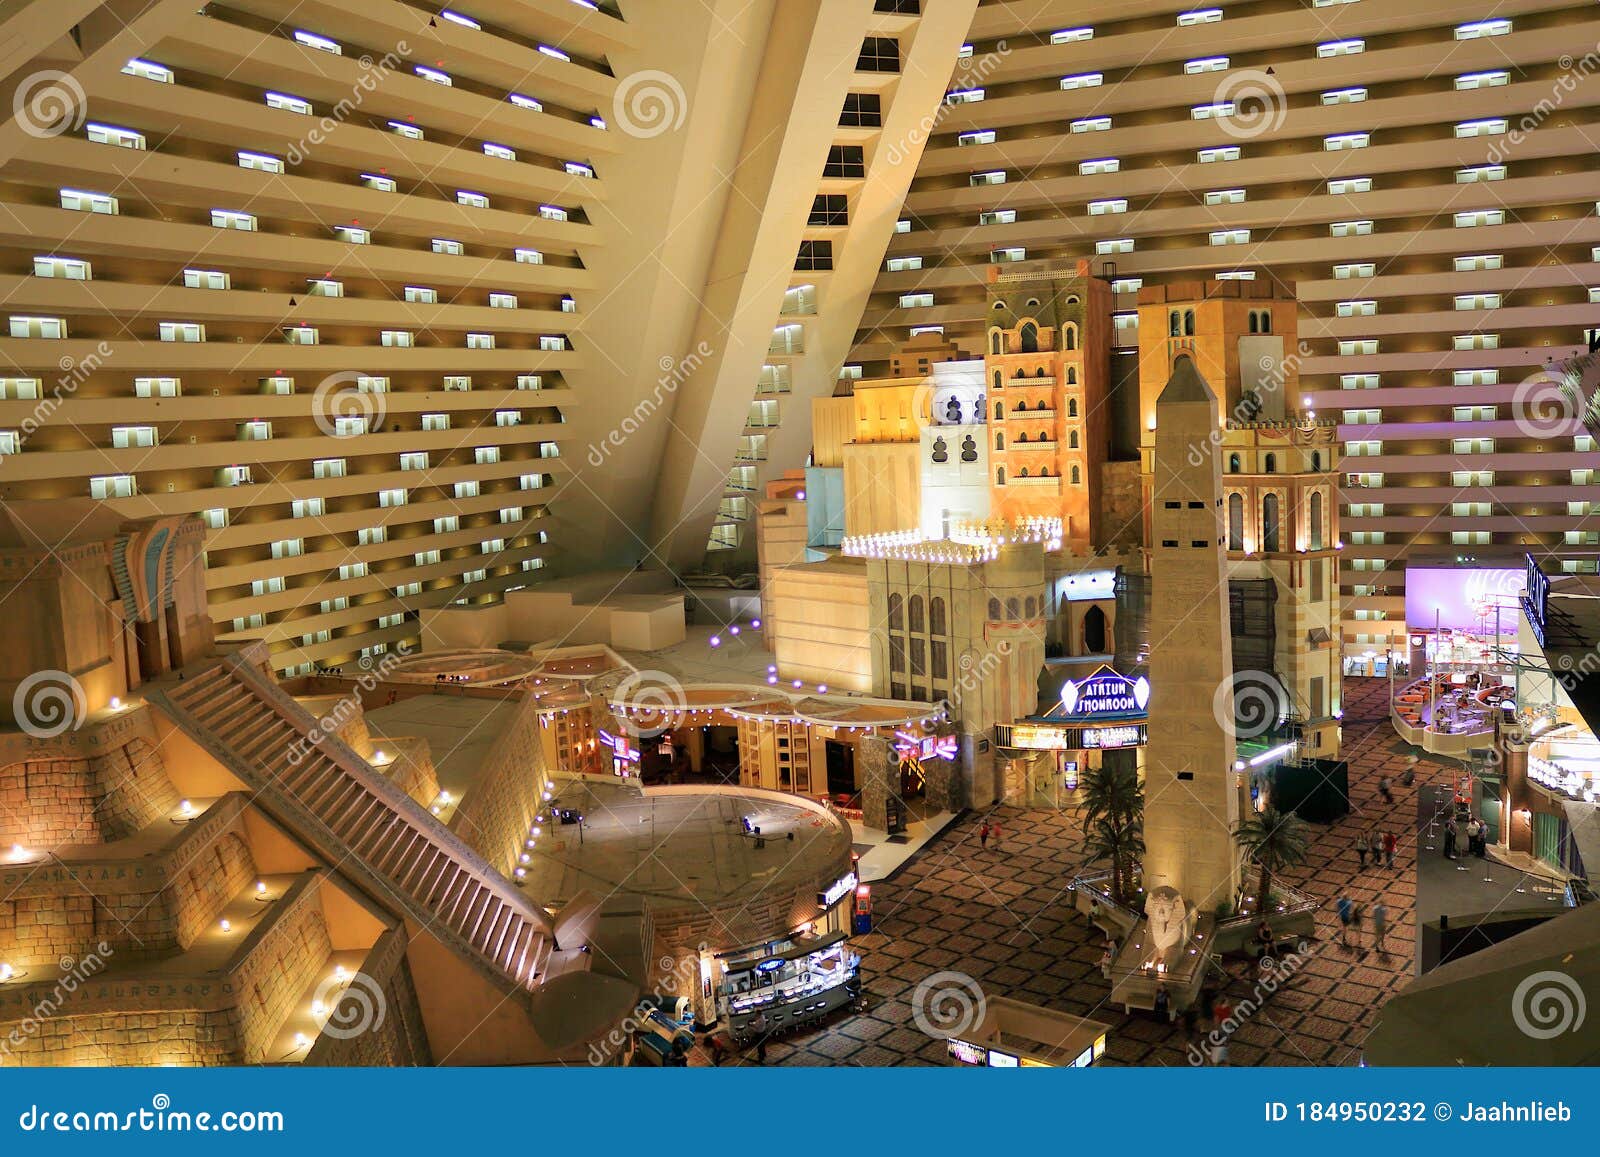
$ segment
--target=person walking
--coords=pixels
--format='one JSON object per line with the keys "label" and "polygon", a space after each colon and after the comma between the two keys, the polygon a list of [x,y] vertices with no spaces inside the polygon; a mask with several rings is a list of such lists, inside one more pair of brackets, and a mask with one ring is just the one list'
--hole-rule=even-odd
{"label": "person walking", "polygon": [[1447,820],[1444,831],[1443,854],[1445,858],[1452,860],[1457,859],[1457,827],[1453,817]]}
{"label": "person walking", "polygon": [[1386,859],[1386,866],[1392,870],[1395,868],[1395,858],[1398,841],[1394,832],[1390,831],[1384,833],[1383,840],[1383,849]]}
{"label": "person walking", "polygon": [[1382,834],[1375,827],[1369,834],[1369,849],[1373,867],[1376,868],[1380,866],[1384,847]]}
{"label": "person walking", "polygon": [[1170,1004],[1170,995],[1164,983],[1160,983],[1155,994],[1153,1011],[1160,1020],[1168,1021],[1172,1019]]}
{"label": "person walking", "polygon": [[1367,849],[1367,840],[1365,834],[1359,834],[1356,838],[1356,849],[1359,859],[1359,865],[1362,870],[1366,867]]}
{"label": "person walking", "polygon": [[1349,947],[1349,933],[1353,918],[1354,910],[1353,903],[1348,896],[1340,896],[1336,904],[1337,913],[1341,924],[1340,940],[1342,946]]}
{"label": "person walking", "polygon": [[1392,781],[1390,777],[1386,775],[1380,778],[1379,789],[1385,802],[1392,804],[1394,800],[1392,792]]}
{"label": "person walking", "polygon": [[1386,941],[1388,910],[1381,897],[1376,903],[1372,912],[1374,944],[1380,956],[1387,957]]}
{"label": "person walking", "polygon": [[986,849],[988,840],[990,836],[990,827],[986,818],[982,823],[979,830],[980,848]]}
{"label": "person walking", "polygon": [[994,842],[997,850],[1001,850],[1002,840],[1002,829],[999,821],[996,819],[991,822],[990,835]]}
{"label": "person walking", "polygon": [[1233,1007],[1225,995],[1220,995],[1214,1003],[1212,1015],[1212,1026],[1225,1040],[1227,1033],[1232,1030],[1223,1029],[1232,1016]]}
{"label": "person walking", "polygon": [[769,1023],[765,1012],[759,1012],[751,1023],[750,1027],[755,1039],[756,1060],[757,1064],[764,1065],[766,1061],[767,1035],[769,1028]]}

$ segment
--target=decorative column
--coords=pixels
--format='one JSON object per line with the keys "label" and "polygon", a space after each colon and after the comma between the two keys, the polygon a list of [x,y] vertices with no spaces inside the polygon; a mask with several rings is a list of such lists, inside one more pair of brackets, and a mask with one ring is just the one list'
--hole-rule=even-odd
{"label": "decorative column", "polygon": [[881,831],[887,830],[887,802],[891,794],[897,795],[899,788],[898,777],[899,761],[891,739],[875,736],[866,736],[858,741],[856,756],[861,786],[861,798],[864,826]]}

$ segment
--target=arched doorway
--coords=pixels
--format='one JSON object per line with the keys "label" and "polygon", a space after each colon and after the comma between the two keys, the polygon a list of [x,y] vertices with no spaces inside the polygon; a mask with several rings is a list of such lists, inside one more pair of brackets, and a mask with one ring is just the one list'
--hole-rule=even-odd
{"label": "arched doorway", "polygon": [[1091,606],[1084,616],[1082,626],[1082,639],[1085,653],[1092,654],[1106,653],[1107,647],[1107,619],[1103,610],[1098,606]]}

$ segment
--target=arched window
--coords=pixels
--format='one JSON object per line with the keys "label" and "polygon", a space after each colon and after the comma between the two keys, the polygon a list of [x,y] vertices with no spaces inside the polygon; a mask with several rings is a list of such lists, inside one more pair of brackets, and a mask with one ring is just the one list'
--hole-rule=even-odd
{"label": "arched window", "polygon": [[1323,502],[1321,493],[1312,493],[1309,505],[1310,535],[1310,549],[1319,550],[1323,548]]}
{"label": "arched window", "polygon": [[888,616],[890,629],[903,629],[903,600],[901,595],[897,593],[891,593],[888,598]]}
{"label": "arched window", "polygon": [[1076,399],[1069,399],[1068,404],[1068,417],[1073,418],[1078,417],[1078,404]]}
{"label": "arched window", "polygon": [[1070,351],[1078,349],[1078,333],[1076,324],[1069,323],[1062,328],[1063,338],[1063,348]]}
{"label": "arched window", "polygon": [[1014,597],[1006,600],[1006,604],[1007,618],[1012,621],[1017,621],[1020,617],[1020,607],[1019,600]]}
{"label": "arched window", "polygon": [[1263,466],[1263,473],[1270,474],[1276,473],[1276,458],[1274,453],[1269,453],[1265,455]]}
{"label": "arched window", "polygon": [[1003,388],[1003,378],[1000,370],[996,369],[992,376],[993,388],[998,389]]}
{"label": "arched window", "polygon": [[1002,353],[1002,336],[1000,330],[995,330],[991,332],[990,341],[990,352],[994,355],[998,355]]}
{"label": "arched window", "polygon": [[1078,296],[1074,294],[1069,294],[1064,301],[1067,306],[1073,306],[1079,304],[1080,300]]}
{"label": "arched window", "polygon": [[1079,449],[1079,435],[1078,430],[1074,429],[1069,432],[1069,449]]}
{"label": "arched window", "polygon": [[1001,486],[1005,485],[1005,471],[1003,466],[996,468],[996,484]]}
{"label": "arched window", "polygon": [[1248,332],[1253,335],[1259,334],[1259,314],[1255,311],[1250,311],[1248,318]]}
{"label": "arched window", "polygon": [[1038,327],[1030,321],[1023,324],[1019,333],[1021,352],[1029,353],[1038,352]]}
{"label": "arched window", "polygon": [[1241,469],[1241,456],[1237,453],[1231,453],[1229,459],[1229,473],[1239,473]]}
{"label": "arched window", "polygon": [[1027,467],[1023,467],[1019,470],[1018,477],[1021,478],[1025,478],[1029,477],[1029,470]]}
{"label": "arched window", "polygon": [[1004,416],[1004,408],[1003,403],[997,401],[994,405],[994,417],[998,420],[1002,420]]}
{"label": "arched window", "polygon": [[1004,449],[1004,434],[1001,432],[996,432],[995,437],[995,449],[999,451]]}
{"label": "arched window", "polygon": [[1270,311],[1263,310],[1260,314],[1259,332],[1263,334],[1270,334],[1272,331],[1272,321]]}
{"label": "arched window", "polygon": [[1195,332],[1195,314],[1193,310],[1186,310],[1184,313],[1184,322],[1185,336],[1194,336]]}
{"label": "arched window", "polygon": [[1171,310],[1169,313],[1169,336],[1174,337],[1182,336],[1182,315],[1180,310]]}
{"label": "arched window", "polygon": [[1262,549],[1267,552],[1276,552],[1280,550],[1279,513],[1279,501],[1277,495],[1269,493],[1264,497],[1262,507]]}
{"label": "arched window", "polygon": [[1227,505],[1228,529],[1228,550],[1242,551],[1244,547],[1244,515],[1242,494],[1233,493],[1228,496]]}
{"label": "arched window", "polygon": [[1311,457],[1311,467],[1314,472],[1320,472],[1322,469],[1322,461],[1320,451],[1313,451]]}
{"label": "arched window", "polygon": [[991,597],[988,601],[988,617],[990,621],[1000,621],[1002,616],[1001,604],[998,598]]}
{"label": "arched window", "polygon": [[1071,484],[1076,485],[1080,483],[1080,468],[1076,465],[1071,466],[1070,481]]}
{"label": "arched window", "polygon": [[930,599],[929,609],[930,613],[930,633],[934,635],[943,635],[947,633],[946,612],[945,602],[942,597],[935,596]]}
{"label": "arched window", "polygon": [[1036,378],[1043,379],[1049,376],[1045,368],[1041,366],[1036,369],[1034,375]]}
{"label": "arched window", "polygon": [[1076,367],[1068,366],[1066,376],[1066,383],[1070,385],[1078,384]]}
{"label": "arched window", "polygon": [[1024,615],[1026,619],[1031,620],[1037,616],[1037,599],[1033,596],[1028,596],[1025,601],[1024,610]]}
{"label": "arched window", "polygon": [[924,601],[921,595],[913,595],[909,601],[908,629],[912,632],[922,633],[925,629],[924,608]]}
{"label": "arched window", "polygon": [[1017,440],[1021,443],[1027,443],[1029,439],[1025,430],[1018,434]]}

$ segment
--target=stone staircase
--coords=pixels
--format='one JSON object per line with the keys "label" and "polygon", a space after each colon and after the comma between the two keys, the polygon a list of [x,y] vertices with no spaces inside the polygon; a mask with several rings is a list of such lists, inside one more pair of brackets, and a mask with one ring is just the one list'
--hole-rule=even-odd
{"label": "stone staircase", "polygon": [[532,989],[546,972],[585,966],[583,954],[555,953],[550,919],[477,854],[338,739],[322,735],[315,719],[265,675],[248,648],[187,668],[183,679],[147,686],[146,695],[184,732],[255,793],[255,804],[306,839],[327,861],[405,914],[410,921],[455,949],[502,987]]}

